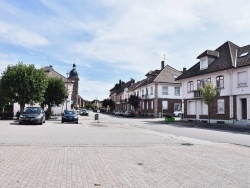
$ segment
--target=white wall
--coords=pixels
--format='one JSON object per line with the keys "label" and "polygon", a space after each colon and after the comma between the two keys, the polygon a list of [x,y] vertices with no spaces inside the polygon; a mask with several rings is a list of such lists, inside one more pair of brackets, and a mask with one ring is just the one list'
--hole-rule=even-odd
{"label": "white wall", "polygon": [[[158,98],[165,98],[178,99],[182,99],[182,86],[180,85],[173,85],[165,83],[166,84],[160,84],[159,82],[158,87]],[[164,86],[168,87],[168,95],[162,95],[162,87],[166,87]],[[175,87],[180,87],[180,95],[175,95]]]}
{"label": "white wall", "polygon": [[[69,83],[68,86],[68,91],[69,95],[67,101],[67,109],[71,109],[71,101],[73,88],[73,84]],[[66,101],[65,99],[65,103],[62,104],[58,107],[52,107],[53,114],[61,114],[66,108]],[[14,103],[13,107],[13,111],[14,115],[14,117],[19,110],[20,112],[20,105],[18,103]],[[26,103],[25,107],[32,106],[28,104],[27,104]],[[39,103],[33,105],[34,106],[41,106],[38,104]],[[47,110],[47,108],[46,106],[44,110]]]}

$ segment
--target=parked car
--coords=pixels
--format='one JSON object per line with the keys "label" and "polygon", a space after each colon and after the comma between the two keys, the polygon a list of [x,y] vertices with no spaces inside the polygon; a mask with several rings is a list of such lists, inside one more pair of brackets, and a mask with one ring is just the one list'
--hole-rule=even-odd
{"label": "parked car", "polygon": [[100,112],[102,113],[106,112],[105,108],[100,108]]}
{"label": "parked car", "polygon": [[63,114],[62,113],[62,118],[61,123],[68,122],[73,122],[77,124],[78,124],[78,117],[77,113],[73,110],[65,110]]}
{"label": "parked car", "polygon": [[89,115],[89,111],[87,109],[83,109],[80,111],[80,115],[84,116],[88,116]]}
{"label": "parked car", "polygon": [[182,116],[183,112],[182,109],[180,109],[178,110],[173,112],[173,116]]}
{"label": "parked car", "polygon": [[124,117],[134,117],[134,115],[133,111],[129,110],[130,111],[125,111],[123,114]]}
{"label": "parked car", "polygon": [[19,124],[28,123],[33,123],[43,125],[41,124],[45,123],[45,113],[41,107],[26,107],[23,112],[20,113],[19,120]]}
{"label": "parked car", "polygon": [[78,115],[80,114],[81,110],[82,109],[77,109],[76,111]]}
{"label": "parked car", "polygon": [[119,116],[120,112],[120,110],[116,110],[114,113],[114,115]]}
{"label": "parked car", "polygon": [[123,116],[124,112],[125,111],[119,111],[119,116]]}

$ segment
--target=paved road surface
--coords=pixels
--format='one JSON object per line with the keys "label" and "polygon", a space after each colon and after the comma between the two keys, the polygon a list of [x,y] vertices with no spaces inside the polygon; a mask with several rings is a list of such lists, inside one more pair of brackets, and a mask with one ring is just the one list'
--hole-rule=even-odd
{"label": "paved road surface", "polygon": [[98,123],[93,120],[93,114],[89,117],[80,117],[80,124],[61,124],[58,120],[48,121],[43,125],[18,125],[17,122],[9,121],[0,121],[0,188],[25,187],[29,188],[38,187],[58,187],[62,188],[89,187],[127,187],[157,187],[161,188],[172,187],[242,187],[250,187],[250,152],[249,147],[238,146],[230,144],[217,143],[168,134],[133,126],[111,122],[107,116]]}

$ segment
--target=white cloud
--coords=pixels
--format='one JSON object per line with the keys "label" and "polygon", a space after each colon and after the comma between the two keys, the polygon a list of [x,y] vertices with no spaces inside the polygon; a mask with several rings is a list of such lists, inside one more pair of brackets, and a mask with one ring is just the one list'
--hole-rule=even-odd
{"label": "white cloud", "polygon": [[17,25],[7,23],[3,22],[0,22],[0,39],[3,43],[4,42],[10,43],[15,45],[24,47],[28,49],[30,49],[36,47],[47,45],[49,43],[46,38],[43,37],[37,33],[30,31],[21,27]]}
{"label": "white cloud", "polygon": [[[250,22],[246,18],[250,17],[249,8],[250,2],[246,0],[239,2],[231,0],[223,0],[219,2],[215,0],[191,0],[187,1],[179,0],[159,0],[155,1],[149,0],[138,1],[130,0],[109,0],[87,1],[77,0],[73,2],[67,1],[60,1],[40,0],[47,13],[36,14],[35,10],[24,11],[13,3],[6,1],[0,5],[0,40],[1,44],[9,43],[24,47],[30,57],[25,59],[29,62],[35,61],[34,64],[47,65],[46,57],[51,59],[50,63],[57,62],[66,64],[53,66],[56,67],[62,66],[59,71],[66,73],[65,66],[70,63],[69,70],[75,59],[77,66],[87,69],[80,76],[88,72],[88,79],[81,81],[83,89],[81,88],[82,95],[87,95],[94,98],[95,92],[102,95],[100,87],[104,90],[111,89],[117,78],[114,79],[111,85],[99,81],[105,74],[106,64],[110,69],[115,68],[119,73],[123,71],[129,81],[131,71],[138,72],[142,79],[149,70],[160,68],[160,63],[165,55],[166,63],[179,70],[183,67],[189,68],[197,62],[196,57],[207,49],[213,50],[223,43],[229,40],[239,45],[249,45],[250,38],[248,34],[250,29]],[[95,75],[90,73],[97,67],[104,70]],[[12,19],[10,23],[4,18],[5,10]],[[34,49],[34,55],[28,53]],[[41,56],[40,60],[32,56]],[[108,96],[106,90],[104,99]],[[16,59],[12,58],[16,64]]]}
{"label": "white cloud", "polygon": [[81,97],[85,100],[92,100],[96,98],[99,100],[101,100],[105,99],[109,97],[109,91],[113,86],[114,88],[114,84],[110,84],[106,82],[98,81],[94,80],[90,80],[86,78],[82,77],[80,77],[79,86],[79,90],[78,92]]}

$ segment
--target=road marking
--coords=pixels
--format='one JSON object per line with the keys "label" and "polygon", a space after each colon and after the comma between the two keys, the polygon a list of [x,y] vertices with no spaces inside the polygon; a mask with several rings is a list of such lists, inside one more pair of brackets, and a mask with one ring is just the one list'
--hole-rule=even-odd
{"label": "road marking", "polygon": [[89,127],[85,124],[82,124],[87,128]]}

